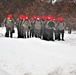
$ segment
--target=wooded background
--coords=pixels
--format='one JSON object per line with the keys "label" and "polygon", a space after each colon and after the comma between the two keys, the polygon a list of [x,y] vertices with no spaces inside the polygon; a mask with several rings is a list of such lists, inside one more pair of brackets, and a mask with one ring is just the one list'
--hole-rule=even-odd
{"label": "wooded background", "polygon": [[55,3],[55,5],[53,5],[50,3],[48,3],[44,0],[0,0],[0,22],[2,22],[5,17],[7,17],[8,14],[12,13],[13,14],[13,18],[16,20],[20,14],[22,14],[26,15],[30,17],[34,15],[52,15],[58,17],[59,16],[63,16],[66,23],[67,23],[67,27],[68,25],[72,25],[73,28],[76,28],[76,3],[73,2],[73,0],[62,0],[59,2]]}

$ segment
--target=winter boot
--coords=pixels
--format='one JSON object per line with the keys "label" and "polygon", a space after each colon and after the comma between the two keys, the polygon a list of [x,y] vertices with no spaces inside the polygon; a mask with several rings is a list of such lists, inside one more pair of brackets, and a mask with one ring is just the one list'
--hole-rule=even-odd
{"label": "winter boot", "polygon": [[12,34],[13,34],[11,31],[10,36],[12,39]]}
{"label": "winter boot", "polygon": [[9,37],[9,33],[6,32],[5,35],[5,37]]}

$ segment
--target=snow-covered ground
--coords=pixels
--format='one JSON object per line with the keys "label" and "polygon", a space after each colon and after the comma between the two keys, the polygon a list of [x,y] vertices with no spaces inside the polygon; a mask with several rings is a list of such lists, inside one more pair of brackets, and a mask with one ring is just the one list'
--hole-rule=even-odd
{"label": "snow-covered ground", "polygon": [[15,38],[6,38],[4,37],[5,29],[6,28],[0,28],[0,75],[76,75],[76,34],[75,34],[76,32],[74,32],[71,34],[67,34],[67,31],[65,34],[65,41],[54,41],[56,42],[51,41],[47,41],[41,40],[37,38],[23,39],[16,38],[17,36],[17,31],[15,28],[15,32],[13,36]]}

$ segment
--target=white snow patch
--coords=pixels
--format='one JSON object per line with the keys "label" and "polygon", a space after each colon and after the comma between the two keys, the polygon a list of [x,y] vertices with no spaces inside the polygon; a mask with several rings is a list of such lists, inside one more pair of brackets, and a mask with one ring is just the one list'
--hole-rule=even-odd
{"label": "white snow patch", "polygon": [[[76,75],[76,35],[74,34],[69,34],[65,33],[65,41],[57,41],[53,42],[51,41],[47,41],[41,40],[37,38],[24,39],[14,38],[9,38],[1,37],[0,40],[0,66],[1,70],[0,68],[0,73],[7,73],[5,74],[8,75],[8,72],[11,75]],[[0,28],[1,34],[4,34],[5,30],[5,29]],[[17,32],[15,28],[16,33],[14,33],[14,37],[17,37]],[[3,74],[0,74],[1,75]]]}

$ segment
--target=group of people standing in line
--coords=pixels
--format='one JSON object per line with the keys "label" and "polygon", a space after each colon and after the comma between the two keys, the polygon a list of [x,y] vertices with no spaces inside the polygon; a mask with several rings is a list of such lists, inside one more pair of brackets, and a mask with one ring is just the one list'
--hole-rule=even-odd
{"label": "group of people standing in line", "polygon": [[64,35],[65,25],[66,27],[63,17],[57,17],[57,18],[53,16],[49,15],[50,16],[41,15],[43,16],[34,16],[29,18],[28,16],[25,16],[21,14],[20,16],[19,14],[19,18],[15,21],[13,18],[13,15],[11,14],[9,14],[4,20],[2,24],[5,25],[6,29],[5,37],[11,37],[12,39],[13,35],[14,31],[15,33],[14,27],[17,27],[18,34],[18,38],[29,38],[34,37],[39,38],[45,40],[49,40],[47,41],[51,40],[54,41],[55,40],[59,40],[60,42],[60,40],[64,41]]}

